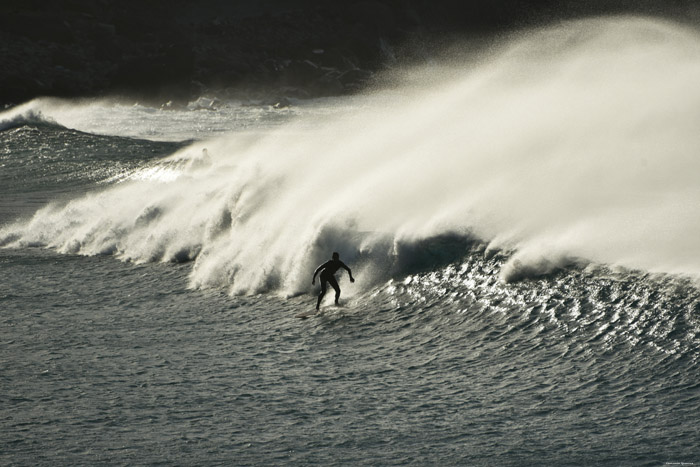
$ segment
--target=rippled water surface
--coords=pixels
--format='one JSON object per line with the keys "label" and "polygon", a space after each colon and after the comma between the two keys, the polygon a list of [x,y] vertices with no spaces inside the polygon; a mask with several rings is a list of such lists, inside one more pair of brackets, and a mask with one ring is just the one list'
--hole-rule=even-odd
{"label": "rippled water surface", "polygon": [[[659,465],[675,459],[691,460],[698,454],[696,417],[700,403],[697,377],[697,295],[687,299],[676,318],[642,317],[649,305],[641,303],[639,312],[598,300],[632,284],[599,279],[583,296],[562,295],[580,278],[569,276],[549,282],[505,286],[490,275],[488,262],[474,266],[466,262],[440,271],[415,275],[305,321],[293,316],[313,303],[313,296],[287,299],[265,296],[231,298],[223,294],[186,290],[187,266],[122,264],[109,257],[64,256],[40,250],[2,251],[2,298],[3,463],[20,465],[129,464],[272,464],[449,465],[534,464]],[[478,274],[483,286],[457,291],[439,287],[447,279],[470,280]],[[656,286],[657,303],[672,299],[673,292],[661,292]],[[662,316],[670,310],[659,306],[654,314]]]}

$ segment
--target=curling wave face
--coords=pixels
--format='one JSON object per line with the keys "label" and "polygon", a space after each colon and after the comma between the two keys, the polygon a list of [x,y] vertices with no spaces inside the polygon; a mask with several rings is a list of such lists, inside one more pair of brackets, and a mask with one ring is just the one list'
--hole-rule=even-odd
{"label": "curling wave face", "polygon": [[194,261],[190,280],[193,287],[224,287],[237,295],[274,289],[290,296],[309,290],[309,272],[335,249],[350,264],[357,264],[358,285],[364,290],[393,276],[410,273],[418,262],[437,264],[458,260],[468,252],[462,247],[476,239],[487,246],[485,255],[497,250],[509,252],[499,276],[507,281],[542,274],[572,263],[593,262],[697,277],[700,273],[700,134],[697,130],[700,119],[700,34],[674,24],[639,18],[611,18],[580,21],[524,34],[471,63],[405,71],[395,89],[368,95],[332,117],[308,117],[259,134],[234,133],[204,142],[197,142],[164,159],[118,177],[108,189],[38,210],[31,220],[17,222],[0,230],[0,246],[40,245],[79,254],[112,254],[130,261]]}

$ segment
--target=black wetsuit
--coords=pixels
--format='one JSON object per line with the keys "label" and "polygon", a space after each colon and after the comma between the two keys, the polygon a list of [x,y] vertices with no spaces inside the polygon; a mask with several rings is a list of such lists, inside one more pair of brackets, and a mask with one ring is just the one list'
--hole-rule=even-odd
{"label": "black wetsuit", "polygon": [[337,281],[334,276],[338,269],[343,268],[347,270],[351,278],[352,276],[350,268],[341,261],[332,259],[318,267],[314,274],[314,278],[319,271],[320,275],[321,291],[318,298],[317,305],[318,310],[321,301],[326,292],[328,283],[332,286],[336,293],[335,296],[335,302],[337,305],[340,294],[340,289]]}

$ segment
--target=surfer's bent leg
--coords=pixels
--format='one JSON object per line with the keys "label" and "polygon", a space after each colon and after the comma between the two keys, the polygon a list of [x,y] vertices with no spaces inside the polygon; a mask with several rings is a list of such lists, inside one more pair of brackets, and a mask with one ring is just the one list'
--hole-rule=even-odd
{"label": "surfer's bent leg", "polygon": [[331,276],[328,280],[328,281],[335,291],[335,303],[337,306],[341,291],[337,282],[335,278]]}

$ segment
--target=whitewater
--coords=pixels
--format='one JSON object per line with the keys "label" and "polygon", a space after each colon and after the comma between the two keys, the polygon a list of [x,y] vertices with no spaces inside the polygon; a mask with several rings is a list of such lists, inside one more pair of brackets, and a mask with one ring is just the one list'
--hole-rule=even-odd
{"label": "whitewater", "polygon": [[[581,20],[512,34],[469,54],[454,53],[430,64],[386,71],[381,85],[358,96],[294,101],[287,108],[203,98],[185,107],[156,108],[123,100],[37,99],[0,113],[0,295],[4,406],[0,458],[8,465],[117,463],[427,465],[662,465],[670,461],[700,462],[695,415],[700,407],[697,364],[700,353],[700,132],[700,33],[693,28],[651,18],[617,17]],[[342,307],[332,307],[330,296],[320,316],[303,322],[293,316],[316,305],[310,276],[335,250],[353,270],[355,284],[341,277]]]}

